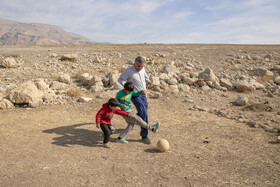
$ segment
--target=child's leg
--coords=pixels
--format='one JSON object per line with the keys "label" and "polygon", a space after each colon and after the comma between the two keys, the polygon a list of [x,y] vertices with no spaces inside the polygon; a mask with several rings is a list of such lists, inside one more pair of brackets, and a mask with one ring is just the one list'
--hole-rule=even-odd
{"label": "child's leg", "polygon": [[104,133],[104,138],[103,142],[104,144],[108,143],[110,138],[111,132],[111,131],[108,124],[100,124],[100,126],[101,128]]}
{"label": "child's leg", "polygon": [[111,125],[113,124],[109,124],[108,126],[111,132],[112,135],[113,133],[114,131],[115,133],[115,128]]}
{"label": "child's leg", "polygon": [[148,124],[140,117],[133,112],[128,112],[131,114],[131,118],[134,118],[135,120],[135,124],[140,126],[144,128],[149,130],[153,130],[153,127],[149,124]]}
{"label": "child's leg", "polygon": [[124,138],[133,128],[135,123],[135,119],[130,117],[124,117],[124,118],[126,121],[128,125],[127,126],[124,130],[119,136],[119,138]]}

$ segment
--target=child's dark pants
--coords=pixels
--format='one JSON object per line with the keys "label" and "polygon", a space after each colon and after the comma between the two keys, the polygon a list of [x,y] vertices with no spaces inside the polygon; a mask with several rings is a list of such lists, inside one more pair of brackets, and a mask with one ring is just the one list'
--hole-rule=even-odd
{"label": "child's dark pants", "polygon": [[102,130],[104,133],[104,138],[103,143],[105,144],[109,142],[110,138],[110,136],[112,133],[110,128],[111,124],[100,124],[100,126]]}

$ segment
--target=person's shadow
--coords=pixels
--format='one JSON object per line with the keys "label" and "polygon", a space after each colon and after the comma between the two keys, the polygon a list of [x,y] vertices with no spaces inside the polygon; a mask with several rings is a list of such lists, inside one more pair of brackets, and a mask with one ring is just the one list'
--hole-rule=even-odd
{"label": "person's shadow", "polygon": [[85,125],[93,125],[93,123],[82,123],[80,124],[76,124],[68,126],[64,126],[51,129],[47,129],[42,131],[44,133],[54,133],[60,136],[52,139],[55,140],[51,143],[53,144],[66,147],[70,147],[72,145],[79,145],[93,147],[98,147],[102,146],[102,131],[94,131],[86,129],[78,128]]}

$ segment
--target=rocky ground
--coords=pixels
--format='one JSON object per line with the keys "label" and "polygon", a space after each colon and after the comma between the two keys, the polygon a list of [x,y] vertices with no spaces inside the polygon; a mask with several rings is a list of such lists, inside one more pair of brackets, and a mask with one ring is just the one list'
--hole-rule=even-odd
{"label": "rocky ground", "polygon": [[[1,47],[0,56],[0,103],[1,155],[0,186],[98,186],[102,185],[119,186],[243,186],[279,186],[280,160],[279,138],[280,128],[280,46],[274,45],[179,45],[141,44],[129,45],[96,44],[88,45]],[[157,134],[150,134],[152,145],[145,145],[139,142],[139,127],[135,127],[134,131],[127,137],[129,145],[116,144],[117,133],[112,136],[112,149],[103,149],[101,131],[94,127],[94,116],[101,106],[121,88],[116,81],[123,69],[130,66],[135,58],[140,55],[146,58],[146,70],[154,84],[148,89],[149,103],[149,118],[151,122],[161,121],[161,128]],[[160,153],[155,149],[156,143],[161,137],[167,139],[171,146],[170,152]],[[117,115],[113,121],[118,133],[125,127],[124,120]]]}

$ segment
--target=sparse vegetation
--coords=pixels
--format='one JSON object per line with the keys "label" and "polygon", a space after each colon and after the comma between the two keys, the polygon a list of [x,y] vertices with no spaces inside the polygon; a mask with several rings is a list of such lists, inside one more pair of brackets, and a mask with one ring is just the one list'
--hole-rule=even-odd
{"label": "sparse vegetation", "polygon": [[77,98],[82,96],[82,91],[80,91],[80,90],[76,88],[73,88],[67,91],[67,95],[71,97]]}

